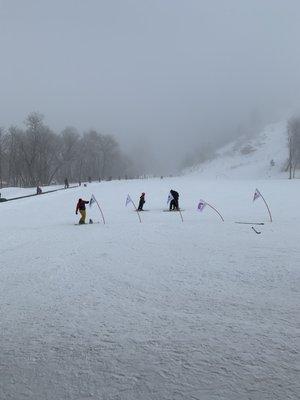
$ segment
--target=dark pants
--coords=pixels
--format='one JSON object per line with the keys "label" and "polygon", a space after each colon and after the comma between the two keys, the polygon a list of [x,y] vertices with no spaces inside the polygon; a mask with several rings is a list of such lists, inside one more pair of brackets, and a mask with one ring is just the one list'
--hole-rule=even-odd
{"label": "dark pants", "polygon": [[179,207],[178,200],[174,199],[172,200],[171,200],[169,209],[170,211],[175,210],[179,210]]}
{"label": "dark pants", "polygon": [[143,206],[145,202],[146,201],[141,200],[139,201],[138,210],[141,211],[143,210]]}

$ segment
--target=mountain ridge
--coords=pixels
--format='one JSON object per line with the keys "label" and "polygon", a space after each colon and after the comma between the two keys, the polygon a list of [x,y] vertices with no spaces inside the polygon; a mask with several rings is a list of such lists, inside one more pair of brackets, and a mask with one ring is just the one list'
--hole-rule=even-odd
{"label": "mountain ridge", "polygon": [[214,158],[187,170],[184,172],[192,175],[197,174],[203,178],[214,179],[255,179],[278,178],[283,178],[287,176],[284,170],[288,156],[288,147],[286,129],[286,121],[279,122],[267,125],[260,133],[251,138],[243,136],[217,150]]}

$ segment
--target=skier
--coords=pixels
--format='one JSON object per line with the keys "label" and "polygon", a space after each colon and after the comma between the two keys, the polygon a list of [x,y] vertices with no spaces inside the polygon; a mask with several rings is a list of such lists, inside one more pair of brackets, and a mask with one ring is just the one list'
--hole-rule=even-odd
{"label": "skier", "polygon": [[79,219],[79,224],[85,224],[86,213],[86,209],[85,204],[89,204],[89,201],[82,200],[81,197],[78,201],[76,208],[76,215],[78,214],[78,210],[80,212],[81,216],[80,221]]}
{"label": "skier", "polygon": [[69,183],[67,178],[66,177],[64,181],[65,189],[69,188]]}
{"label": "skier", "polygon": [[42,194],[42,190],[40,186],[37,186],[36,193],[38,195]]}
{"label": "skier", "polygon": [[172,200],[170,202],[169,210],[172,211],[179,210],[179,193],[176,191],[172,189],[170,191],[171,197],[172,195]]}
{"label": "skier", "polygon": [[145,193],[143,192],[140,197],[138,208],[138,211],[143,211],[143,206],[145,202]]}

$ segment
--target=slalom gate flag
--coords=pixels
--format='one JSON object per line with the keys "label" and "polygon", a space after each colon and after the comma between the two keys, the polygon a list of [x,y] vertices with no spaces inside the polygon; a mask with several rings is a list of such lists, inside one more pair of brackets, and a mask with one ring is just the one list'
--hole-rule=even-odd
{"label": "slalom gate flag", "polygon": [[256,189],[254,194],[253,201],[254,201],[260,197],[261,197],[261,195],[258,189]]}
{"label": "slalom gate flag", "polygon": [[129,194],[128,194],[126,199],[126,203],[125,206],[126,206],[130,203],[132,203],[132,200]]}
{"label": "slalom gate flag", "polygon": [[92,207],[92,206],[96,201],[95,196],[92,194],[89,204],[90,207]]}
{"label": "slalom gate flag", "polygon": [[198,210],[198,211],[202,212],[206,205],[206,202],[204,200],[200,200],[197,208]]}
{"label": "slalom gate flag", "polygon": [[169,193],[167,201],[167,205],[170,201],[174,200],[174,198],[171,193]]}

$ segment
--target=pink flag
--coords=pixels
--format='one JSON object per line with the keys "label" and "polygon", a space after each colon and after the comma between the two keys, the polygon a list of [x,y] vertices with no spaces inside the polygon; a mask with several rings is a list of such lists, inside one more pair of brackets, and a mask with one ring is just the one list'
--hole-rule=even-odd
{"label": "pink flag", "polygon": [[258,189],[256,189],[254,194],[253,201],[254,201],[260,197],[261,197],[261,195]]}

